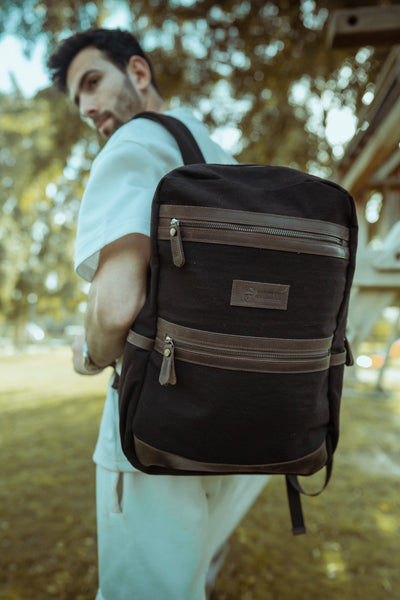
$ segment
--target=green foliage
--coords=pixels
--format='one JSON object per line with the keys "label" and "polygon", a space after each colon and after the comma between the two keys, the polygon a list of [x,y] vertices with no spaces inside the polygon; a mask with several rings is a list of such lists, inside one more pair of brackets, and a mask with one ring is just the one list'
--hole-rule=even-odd
{"label": "green foliage", "polygon": [[[340,156],[341,148],[333,148],[326,138],[326,121],[329,109],[346,105],[360,115],[365,90],[373,90],[373,81],[389,48],[371,49],[360,53],[359,49],[333,50],[326,46],[326,31],[330,11],[350,5],[348,0],[251,1],[231,0],[132,0],[88,2],[80,0],[4,0],[0,7],[0,33],[13,33],[22,39],[28,54],[39,37],[47,39],[49,53],[60,39],[78,30],[102,25],[114,10],[124,7],[128,12],[126,27],[138,36],[153,62],[161,91],[172,106],[187,103],[197,108],[212,129],[228,127],[240,128],[242,135],[237,150],[238,158],[245,162],[282,164],[331,175],[334,156]],[[0,209],[2,216],[0,231],[0,312],[5,319],[28,318],[29,300],[37,296],[36,310],[60,317],[73,310],[83,297],[71,268],[73,240],[79,200],[91,159],[100,147],[95,134],[80,123],[75,110],[64,97],[47,88],[32,98],[24,98],[17,92],[0,96]],[[352,0],[352,7],[376,4],[376,0]],[[302,98],[294,93],[300,83]]]}
{"label": "green foliage", "polygon": [[[254,1],[231,0],[216,2],[209,0],[129,0],[117,3],[102,0],[96,3],[68,0],[58,2],[26,0],[20,6],[4,11],[5,22],[17,32],[22,33],[28,45],[37,35],[39,30],[48,37],[51,48],[62,37],[89,26],[100,26],[113,10],[123,6],[128,7],[131,18],[126,24],[139,36],[154,62],[156,74],[166,98],[198,106],[210,125],[240,125],[243,136],[242,159],[260,162],[277,162],[307,168],[309,160],[324,155],[326,167],[332,162],[331,149],[324,139],[324,121],[329,107],[327,101],[319,123],[304,135],[304,125],[315,117],[312,104],[304,102],[301,109],[290,102],[292,83],[306,76],[310,85],[308,99],[321,96],[325,90],[330,90],[334,97],[333,103],[349,105],[358,112],[366,86],[374,77],[387,47],[361,65],[355,58],[357,52],[353,49],[334,51],[326,46],[326,29],[330,11],[349,6],[348,0],[342,0]],[[226,102],[219,102],[215,92],[221,82],[228,84],[223,88]],[[340,74],[343,63],[350,67],[351,75],[344,83]],[[377,0],[352,0],[351,6],[375,5]],[[233,111],[227,94],[235,101]]]}
{"label": "green foliage", "polygon": [[[50,313],[58,319],[75,310],[77,304],[84,296],[75,282],[72,266],[73,254],[73,242],[79,205],[78,199],[83,190],[80,178],[81,171],[89,168],[89,163],[82,163],[76,171],[77,179],[70,182],[64,175],[65,161],[82,134],[82,126],[65,103],[50,90],[44,90],[33,99],[22,97],[18,92],[0,96],[0,141],[2,149],[0,156],[0,208],[2,215],[0,230],[0,312],[2,319],[11,322],[27,319],[34,311],[37,315]],[[54,120],[55,115],[63,122],[70,120],[70,125],[61,133]]]}

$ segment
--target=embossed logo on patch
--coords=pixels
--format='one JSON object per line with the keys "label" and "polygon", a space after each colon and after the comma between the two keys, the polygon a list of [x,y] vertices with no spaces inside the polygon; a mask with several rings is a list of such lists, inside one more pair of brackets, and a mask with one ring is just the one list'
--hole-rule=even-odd
{"label": "embossed logo on patch", "polygon": [[260,282],[255,282],[239,280],[234,280],[232,285],[231,300],[230,304],[233,306],[244,306],[258,308],[281,310],[287,310],[290,285],[275,284]]}

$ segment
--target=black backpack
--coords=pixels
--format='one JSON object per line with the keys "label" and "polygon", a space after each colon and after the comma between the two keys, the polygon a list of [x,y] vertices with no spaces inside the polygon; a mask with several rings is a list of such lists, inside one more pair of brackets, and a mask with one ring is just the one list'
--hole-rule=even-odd
{"label": "black backpack", "polygon": [[285,474],[294,534],[305,532],[299,492],[303,492],[296,476],[309,475],[327,466],[325,486],[329,479],[339,431],[339,414],[344,365],[353,363],[345,335],[349,295],[355,264],[357,224],[354,202],[348,192],[332,182],[288,168],[250,164],[230,165],[207,164],[190,132],[180,121],[165,115],[142,113],[137,116],[157,121],[171,132],[179,145],[185,166],[173,170],[160,180],[153,200],[151,224],[151,257],[147,299],[127,338],[119,386],[120,433],[123,451],[132,465],[148,474],[196,475],[201,474]]}

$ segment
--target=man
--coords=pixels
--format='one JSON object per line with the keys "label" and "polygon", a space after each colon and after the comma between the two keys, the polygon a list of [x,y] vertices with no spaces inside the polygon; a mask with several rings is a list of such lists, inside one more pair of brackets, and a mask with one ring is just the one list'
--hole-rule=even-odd
{"label": "man", "polygon": [[[78,275],[91,282],[85,320],[85,336],[76,340],[74,347],[74,367],[79,373],[87,375],[98,373],[110,364],[120,363],[127,333],[144,303],[150,255],[149,239],[151,202],[157,183],[164,174],[183,163],[176,141],[159,125],[144,119],[130,120],[141,111],[166,112],[182,120],[194,135],[207,161],[217,163],[230,163],[234,160],[211,140],[204,126],[186,109],[168,110],[155,82],[151,65],[135,38],[126,31],[97,29],[79,33],[64,41],[48,61],[54,83],[68,93],[81,115],[108,140],[94,162],[79,214],[75,265]],[[151,476],[136,471],[123,455],[119,440],[118,397],[110,383],[94,457],[97,467],[97,495],[99,574],[98,600],[203,600],[215,575],[221,550],[226,540],[265,484],[266,476],[187,477]]]}

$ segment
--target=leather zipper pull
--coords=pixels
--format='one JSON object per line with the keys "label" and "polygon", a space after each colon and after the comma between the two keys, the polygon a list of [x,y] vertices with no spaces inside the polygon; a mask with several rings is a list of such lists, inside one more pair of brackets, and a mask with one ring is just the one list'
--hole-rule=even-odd
{"label": "leather zipper pull", "polygon": [[185,259],[182,241],[181,235],[180,224],[179,220],[172,218],[170,224],[170,237],[171,247],[173,262],[176,267],[182,267],[185,263]]}
{"label": "leather zipper pull", "polygon": [[164,386],[169,384],[171,385],[175,385],[177,381],[176,376],[174,358],[174,344],[172,339],[166,335],[164,348],[163,353],[163,359],[160,372],[159,379],[159,383]]}

